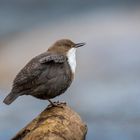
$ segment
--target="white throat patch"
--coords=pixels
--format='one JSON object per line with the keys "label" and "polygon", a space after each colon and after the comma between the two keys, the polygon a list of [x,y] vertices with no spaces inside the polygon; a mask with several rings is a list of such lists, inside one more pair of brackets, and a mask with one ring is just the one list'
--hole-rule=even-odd
{"label": "white throat patch", "polygon": [[73,73],[75,73],[76,65],[76,48],[73,48],[69,50],[67,54],[68,60],[68,62]]}

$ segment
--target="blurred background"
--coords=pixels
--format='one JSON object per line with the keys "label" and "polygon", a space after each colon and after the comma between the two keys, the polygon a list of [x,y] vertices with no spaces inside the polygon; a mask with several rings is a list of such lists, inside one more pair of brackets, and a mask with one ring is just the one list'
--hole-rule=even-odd
{"label": "blurred background", "polygon": [[140,140],[140,1],[136,0],[88,0],[84,1],[78,0],[72,0],[68,1],[64,0],[10,0],[0,0],[0,140],[8,140],[12,137],[22,128],[43,110],[48,104],[48,102],[29,97],[23,96],[19,98],[12,104],[9,107],[2,103],[3,99],[9,92],[11,88],[12,82],[15,76],[24,65],[33,57],[47,50],[48,47],[55,41],[62,38],[68,38],[76,42],[87,42],[86,46],[78,50],[77,63],[77,68],[75,80],[66,93],[54,100],[66,101],[71,107],[79,113],[88,126],[87,140]]}

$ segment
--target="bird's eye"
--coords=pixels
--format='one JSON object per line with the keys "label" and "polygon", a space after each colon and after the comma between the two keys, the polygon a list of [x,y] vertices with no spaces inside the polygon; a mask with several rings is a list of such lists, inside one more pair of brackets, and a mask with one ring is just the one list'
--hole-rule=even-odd
{"label": "bird's eye", "polygon": [[64,45],[67,46],[69,48],[71,48],[71,45],[69,44]]}

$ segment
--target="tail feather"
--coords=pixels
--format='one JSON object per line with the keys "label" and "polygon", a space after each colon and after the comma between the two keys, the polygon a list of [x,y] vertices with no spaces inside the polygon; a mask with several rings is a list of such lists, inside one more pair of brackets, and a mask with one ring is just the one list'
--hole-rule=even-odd
{"label": "tail feather", "polygon": [[11,92],[4,100],[3,102],[8,105],[12,103],[19,95]]}

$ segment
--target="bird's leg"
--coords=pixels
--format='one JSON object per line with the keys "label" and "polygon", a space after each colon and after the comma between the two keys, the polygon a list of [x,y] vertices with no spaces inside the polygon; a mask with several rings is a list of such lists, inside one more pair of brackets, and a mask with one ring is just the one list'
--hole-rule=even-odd
{"label": "bird's leg", "polygon": [[47,107],[59,107],[64,108],[60,105],[62,104],[66,104],[66,102],[62,102],[64,103],[57,101],[58,102],[53,102],[49,99],[47,99],[50,103],[51,104]]}
{"label": "bird's leg", "polygon": [[51,106],[56,106],[56,104],[49,99],[47,99],[50,103]]}

